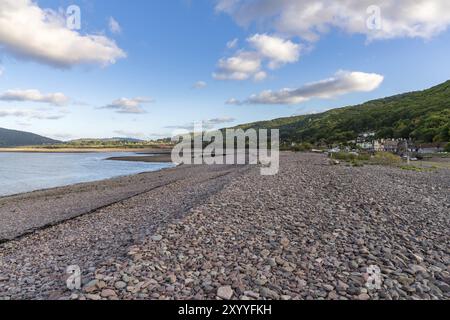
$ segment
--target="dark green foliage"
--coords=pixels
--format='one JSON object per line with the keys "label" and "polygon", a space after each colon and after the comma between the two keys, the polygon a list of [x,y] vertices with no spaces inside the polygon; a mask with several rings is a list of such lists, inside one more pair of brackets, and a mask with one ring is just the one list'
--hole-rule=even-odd
{"label": "dark green foliage", "polygon": [[333,153],[331,156],[333,159],[345,161],[366,161],[370,160],[370,155],[368,154],[358,154],[342,152],[338,152],[340,153]]}
{"label": "dark green foliage", "polygon": [[26,132],[11,130],[0,128],[0,147],[14,147],[36,145],[53,144],[60,143],[58,141],[44,137],[34,134]]}
{"label": "dark green foliage", "polygon": [[310,143],[304,142],[306,143],[297,144],[291,147],[290,148],[291,151],[298,152],[307,152],[312,150],[313,148],[313,147]]}
{"label": "dark green foliage", "polygon": [[307,142],[316,145],[330,145],[336,143],[344,143],[357,138],[358,134],[365,132],[376,132],[376,138],[411,138],[419,142],[429,143],[434,142],[450,142],[450,80],[442,84],[427,90],[409,93],[372,101],[360,105],[331,110],[321,114],[299,116],[243,125],[238,127],[243,129],[254,128],[280,129],[280,136],[283,143],[298,142]]}
{"label": "dark green foliage", "polygon": [[446,152],[450,152],[450,143],[448,143],[445,149]]}

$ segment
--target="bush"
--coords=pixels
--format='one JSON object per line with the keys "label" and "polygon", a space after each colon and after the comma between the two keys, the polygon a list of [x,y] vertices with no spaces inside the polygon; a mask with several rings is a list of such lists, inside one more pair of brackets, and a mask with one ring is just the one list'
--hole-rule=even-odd
{"label": "bush", "polygon": [[354,167],[362,167],[364,166],[362,162],[361,164],[361,162],[357,160],[353,160],[352,162],[351,160],[351,165]]}
{"label": "bush", "polygon": [[390,165],[398,164],[402,161],[400,157],[394,154],[387,152],[378,152],[380,153],[376,153],[372,160],[375,163],[373,164]]}
{"label": "bush", "polygon": [[312,150],[313,148],[313,146],[309,143],[301,143],[303,144],[296,145],[291,148],[292,151],[297,152],[307,152]]}
{"label": "bush", "polygon": [[371,155],[366,153],[364,154],[359,154],[357,158],[357,160],[364,161],[369,161],[371,159]]}
{"label": "bush", "polygon": [[444,150],[446,152],[450,152],[450,141],[446,146]]}
{"label": "bush", "polygon": [[339,152],[337,153],[332,153],[331,156],[333,159],[345,161],[352,161],[356,160],[357,156],[358,155],[344,152]]}
{"label": "bush", "polygon": [[368,154],[358,154],[352,153],[341,152],[337,153],[333,153],[331,156],[333,159],[351,162],[360,161],[366,161],[370,160],[370,155]]}

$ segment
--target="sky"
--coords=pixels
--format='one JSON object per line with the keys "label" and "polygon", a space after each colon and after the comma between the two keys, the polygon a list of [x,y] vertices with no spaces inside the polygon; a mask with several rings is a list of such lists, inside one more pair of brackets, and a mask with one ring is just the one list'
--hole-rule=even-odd
{"label": "sky", "polygon": [[178,129],[193,129],[193,122],[202,122],[205,129],[221,128],[249,122],[320,112],[400,93],[425,89],[450,79],[450,2],[446,0],[400,0],[396,1],[364,0],[333,1],[329,0],[167,0],[163,1],[133,0],[0,0],[0,127],[32,132],[60,140],[83,138],[129,137],[144,139],[153,139],[170,136]]}

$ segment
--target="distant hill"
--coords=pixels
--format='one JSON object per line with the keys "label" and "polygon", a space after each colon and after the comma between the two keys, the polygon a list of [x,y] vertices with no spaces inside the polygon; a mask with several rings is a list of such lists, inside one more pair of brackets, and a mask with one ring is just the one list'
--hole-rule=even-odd
{"label": "distant hill", "polygon": [[27,132],[5,129],[0,127],[0,147],[15,147],[36,145],[55,144],[59,143],[60,141],[55,140]]}
{"label": "distant hill", "polygon": [[64,143],[64,146],[69,147],[121,147],[129,145],[135,145],[144,144],[145,141],[133,138],[113,137],[115,138],[110,138],[88,139],[80,139],[68,141]]}
{"label": "distant hill", "polygon": [[145,141],[143,140],[138,139],[134,138],[118,137],[114,137],[112,138],[97,138],[93,139],[85,138],[68,141],[65,143],[70,144],[93,144],[112,143],[140,143]]}
{"label": "distant hill", "polygon": [[106,139],[105,140],[113,141],[126,142],[134,142],[139,143],[144,142],[144,140],[135,138],[123,137],[112,137],[114,138]]}
{"label": "distant hill", "polygon": [[406,138],[410,137],[419,142],[450,142],[450,81],[426,90],[408,93],[371,101],[360,105],[334,109],[324,113],[311,115],[305,115],[247,124],[237,127],[242,129],[255,128],[280,129],[281,140],[286,143],[295,142],[307,142],[315,144],[324,144],[343,143],[357,138],[358,134],[366,132],[375,132],[378,138]]}

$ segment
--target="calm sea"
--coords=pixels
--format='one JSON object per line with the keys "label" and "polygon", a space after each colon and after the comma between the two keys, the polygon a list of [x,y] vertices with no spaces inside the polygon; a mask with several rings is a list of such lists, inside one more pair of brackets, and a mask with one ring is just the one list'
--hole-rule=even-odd
{"label": "calm sea", "polygon": [[134,156],[134,153],[94,153],[72,154],[66,153],[62,154],[48,153],[0,153],[0,196],[4,196],[79,183],[95,181],[116,177],[158,170],[170,167],[173,164],[134,162],[110,161],[105,159],[118,156]]}

